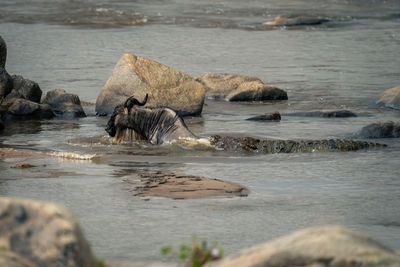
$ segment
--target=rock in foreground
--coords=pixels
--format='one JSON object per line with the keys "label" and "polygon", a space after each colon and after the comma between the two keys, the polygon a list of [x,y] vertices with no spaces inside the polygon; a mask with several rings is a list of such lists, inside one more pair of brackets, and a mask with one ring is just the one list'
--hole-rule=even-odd
{"label": "rock in foreground", "polygon": [[96,114],[103,115],[111,114],[116,106],[123,103],[128,97],[133,96],[140,100],[144,99],[147,92],[149,99],[147,106],[158,107],[168,107],[174,110],[181,116],[193,115],[197,115],[201,114],[205,96],[205,89],[203,85],[195,80],[190,76],[184,73],[149,59],[137,57],[132,54],[124,54],[115,67],[112,74],[109,78],[99,95],[96,102]]}
{"label": "rock in foreground", "polygon": [[255,246],[228,257],[213,265],[213,267],[234,267],[238,266],[245,267],[267,266],[270,267],[293,266],[313,267],[320,266],[345,267],[349,266],[353,267],[396,266],[400,266],[400,256],[393,251],[374,239],[364,234],[337,226],[328,226],[324,227],[318,227],[301,230],[290,235],[279,238],[266,243]]}
{"label": "rock in foreground", "polygon": [[377,103],[389,107],[397,109],[400,109],[400,86],[398,86],[387,90],[382,93],[381,97]]}
{"label": "rock in foreground", "polygon": [[64,90],[60,89],[54,89],[56,90],[48,91],[42,102],[42,103],[47,104],[52,108],[55,114],[60,116],[67,117],[87,117],[81,105],[80,99],[79,99],[78,95],[68,93]]}
{"label": "rock in foreground", "polygon": [[210,137],[210,143],[220,149],[228,151],[246,151],[260,153],[285,153],[308,152],[339,151],[354,151],[356,150],[374,147],[382,147],[387,146],[383,144],[361,141],[346,139],[313,140],[301,140],[297,141],[293,140],[265,139],[259,139],[251,137],[238,137],[214,135]]}
{"label": "rock in foreground", "polygon": [[19,98],[21,99],[11,99],[12,103],[9,107],[7,111],[7,118],[16,119],[49,119],[54,117],[54,114],[49,105],[45,104],[39,104],[25,99]]}
{"label": "rock in foreground", "polygon": [[400,137],[400,121],[396,122],[390,121],[379,121],[368,125],[362,128],[356,135],[361,137],[364,138],[395,138]]}
{"label": "rock in foreground", "polygon": [[288,97],[286,92],[274,86],[266,85],[258,77],[221,73],[209,73],[196,77],[196,80],[205,85],[207,91],[206,96],[213,99],[224,99],[230,101],[252,101],[275,100],[287,100]]}
{"label": "rock in foreground", "polygon": [[93,267],[97,265],[87,242],[83,235],[77,220],[75,216],[67,209],[58,205],[54,204],[22,199],[4,198],[0,198],[0,243],[2,247],[2,253],[0,253],[0,263],[5,261],[10,263],[15,262],[24,264],[13,266],[42,266],[46,267],[55,266],[86,266]]}
{"label": "rock in foreground", "polygon": [[212,197],[222,196],[223,197],[229,197],[238,196],[243,197],[248,195],[248,190],[245,188],[237,184],[223,181],[216,179],[205,178],[196,176],[159,173],[153,174],[143,174],[139,177],[144,185],[136,188],[136,196],[150,196],[165,197],[177,199]]}

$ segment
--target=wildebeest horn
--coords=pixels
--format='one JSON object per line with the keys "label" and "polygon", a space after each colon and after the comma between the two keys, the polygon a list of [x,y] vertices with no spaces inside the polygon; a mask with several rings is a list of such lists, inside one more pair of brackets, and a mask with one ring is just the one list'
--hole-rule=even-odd
{"label": "wildebeest horn", "polygon": [[146,94],[145,99],[144,98],[143,102],[139,102],[134,96],[129,97],[125,102],[124,105],[125,108],[128,108],[129,111],[134,105],[140,106],[144,106],[146,103],[148,98],[148,94]]}

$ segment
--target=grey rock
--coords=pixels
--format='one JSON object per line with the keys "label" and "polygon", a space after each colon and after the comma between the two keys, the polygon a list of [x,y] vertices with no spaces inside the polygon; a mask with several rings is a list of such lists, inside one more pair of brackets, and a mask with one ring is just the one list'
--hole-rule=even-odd
{"label": "grey rock", "polygon": [[274,86],[264,84],[258,77],[223,73],[208,73],[197,77],[196,80],[202,83],[206,88],[206,97],[213,99],[222,99],[230,101],[252,101],[275,100],[288,100],[287,92]]}
{"label": "grey rock", "polygon": [[319,25],[330,21],[326,18],[311,16],[307,16],[291,15],[289,16],[279,16],[275,17],[273,21],[263,23],[265,24],[263,25],[272,26],[298,26],[315,25]]}
{"label": "grey rock", "polygon": [[333,267],[349,266],[366,267],[376,267],[380,266],[391,267],[400,266],[400,256],[392,250],[370,236],[338,226],[327,226],[304,229],[294,233],[271,241],[266,243],[254,246],[227,257],[222,260],[211,265],[213,267],[258,267],[262,266],[273,267],[293,266],[316,267],[332,266]]}
{"label": "grey rock", "polygon": [[7,47],[5,42],[2,37],[1,35],[0,37],[0,68],[5,68],[7,53]]}
{"label": "grey rock", "polygon": [[56,115],[60,116],[69,117],[87,117],[81,105],[80,99],[76,94],[72,94],[68,93],[64,90],[60,89],[54,89],[56,90],[48,91],[41,103],[50,105]]}
{"label": "grey rock", "polygon": [[392,108],[396,109],[400,109],[400,86],[399,86],[388,89],[381,94],[381,97],[377,103],[377,104],[386,106]]}
{"label": "grey rock", "polygon": [[12,75],[13,84],[13,88],[11,92],[6,96],[5,100],[8,100],[16,98],[21,98],[32,101],[32,102],[39,103],[42,95],[42,91],[37,83],[28,79],[24,79],[22,76],[18,75]]}
{"label": "grey rock", "polygon": [[339,151],[352,151],[369,148],[378,147],[383,147],[387,146],[383,144],[347,139],[312,140],[290,140],[268,139],[259,139],[251,137],[237,137],[214,135],[210,137],[210,143],[220,149],[228,151],[245,151],[257,153],[285,153],[308,152]]}
{"label": "grey rock", "polygon": [[99,95],[96,102],[96,114],[103,115],[111,114],[116,106],[123,103],[129,97],[133,96],[139,99],[143,99],[147,93],[149,96],[149,101],[146,106],[155,107],[167,107],[173,109],[181,116],[196,115],[200,115],[203,107],[205,95],[205,88],[201,83],[197,82],[190,76],[184,73],[149,59],[137,57],[132,54],[124,54],[115,67],[112,74],[109,78]]}
{"label": "grey rock", "polygon": [[0,67],[0,100],[6,97],[11,91],[13,87],[13,80],[12,78],[4,68]]}
{"label": "grey rock", "polygon": [[40,104],[24,99],[14,99],[8,108],[7,113],[7,118],[12,119],[48,119],[54,117],[54,114],[50,106],[46,104]]}
{"label": "grey rock", "polygon": [[379,121],[368,125],[364,127],[359,131],[355,135],[364,138],[396,138],[400,137],[400,121],[396,122],[390,121]]}
{"label": "grey rock", "polygon": [[323,110],[319,111],[301,112],[282,114],[282,116],[293,116],[308,117],[312,117],[331,118],[341,118],[354,117],[358,117],[356,116],[358,115],[351,111],[347,110]]}
{"label": "grey rock", "polygon": [[53,266],[57,267],[66,266],[84,266],[93,267],[97,266],[96,262],[88,243],[84,237],[81,229],[75,216],[68,210],[61,206],[54,204],[25,199],[5,198],[0,198],[0,241],[2,248],[7,254],[0,254],[0,262],[6,260],[7,264],[1,266],[11,266],[13,262],[17,261],[24,264],[13,266],[39,266],[48,267]]}
{"label": "grey rock", "polygon": [[275,112],[273,113],[266,113],[261,115],[255,116],[247,119],[245,120],[258,121],[280,121],[281,119],[280,113],[279,112]]}

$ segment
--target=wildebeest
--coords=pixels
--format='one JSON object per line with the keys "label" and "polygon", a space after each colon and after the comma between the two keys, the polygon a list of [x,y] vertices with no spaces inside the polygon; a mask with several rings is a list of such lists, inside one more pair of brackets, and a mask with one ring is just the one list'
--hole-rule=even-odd
{"label": "wildebeest", "polygon": [[146,140],[153,144],[160,144],[182,138],[197,138],[187,127],[181,117],[173,110],[169,108],[156,108],[142,107],[146,104],[148,97],[147,93],[145,99],[141,102],[133,96],[129,97],[124,104],[117,105],[108,122],[106,130],[111,137],[115,137],[115,140],[119,143],[126,139]]}

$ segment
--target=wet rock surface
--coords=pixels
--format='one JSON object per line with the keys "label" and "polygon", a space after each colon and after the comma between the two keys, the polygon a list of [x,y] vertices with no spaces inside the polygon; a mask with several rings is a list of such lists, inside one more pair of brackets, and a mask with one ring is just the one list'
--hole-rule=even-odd
{"label": "wet rock surface", "polygon": [[339,118],[358,117],[356,116],[358,115],[351,111],[347,110],[322,110],[320,111],[298,112],[282,114],[282,116],[291,116],[308,117],[312,117],[331,118]]}
{"label": "wet rock surface", "polygon": [[289,15],[291,16],[278,16],[274,18],[275,19],[269,22],[265,22],[264,25],[271,26],[300,26],[315,25],[319,25],[324,23],[329,22],[329,19],[320,17],[308,16]]}
{"label": "wet rock surface", "polygon": [[280,121],[281,119],[280,113],[279,112],[275,112],[273,113],[267,113],[260,115],[256,115],[258,116],[251,117],[245,120],[256,121]]}
{"label": "wet rock surface", "polygon": [[96,266],[95,260],[90,249],[89,245],[84,237],[76,218],[70,211],[65,208],[55,204],[40,202],[26,199],[0,198],[0,243],[2,246],[2,253],[0,253],[0,262],[7,262],[8,266],[26,266]]}
{"label": "wet rock surface", "polygon": [[364,127],[358,132],[355,135],[364,138],[396,138],[400,137],[400,121],[395,122],[391,121],[379,121],[368,125]]}
{"label": "wet rock surface", "polygon": [[354,151],[362,149],[377,147],[384,147],[387,145],[369,142],[346,139],[307,140],[289,140],[267,139],[261,139],[250,137],[237,137],[213,135],[210,138],[210,143],[220,149],[228,151],[246,151],[260,153],[285,153],[308,152],[337,151]]}
{"label": "wet rock surface", "polygon": [[141,174],[140,179],[144,186],[139,186],[135,188],[135,196],[150,196],[165,197],[179,199],[213,197],[233,197],[235,196],[244,197],[248,195],[248,190],[240,185],[234,183],[213,179],[189,175],[183,175],[168,173],[162,173],[159,172],[155,173]]}
{"label": "wet rock surface", "polygon": [[5,68],[7,53],[7,47],[5,42],[1,35],[0,36],[0,68]]}
{"label": "wet rock surface", "polygon": [[66,117],[87,117],[81,105],[81,102],[78,95],[68,93],[64,90],[60,89],[56,89],[48,92],[47,93],[42,102],[44,104],[48,104],[52,109],[56,115]]}
{"label": "wet rock surface", "polygon": [[42,91],[37,83],[28,79],[23,78],[21,75],[12,75],[13,84],[13,88],[12,90],[5,98],[6,101],[12,99],[16,98],[20,98],[32,101],[32,102],[39,103],[42,95]]}
{"label": "wet rock surface", "polygon": [[1,100],[10,93],[13,87],[13,82],[12,78],[4,68],[0,67],[0,100]]}
{"label": "wet rock surface", "polygon": [[258,77],[223,73],[208,73],[197,77],[196,80],[202,83],[207,88],[206,97],[219,100],[238,101],[252,101],[275,100],[288,100],[287,92],[274,86],[264,84]]}
{"label": "wet rock surface", "polygon": [[8,108],[7,113],[7,119],[49,119],[54,117],[54,114],[50,106],[46,104],[40,104],[24,99],[14,99]]}
{"label": "wet rock surface", "polygon": [[391,108],[400,109],[400,86],[399,86],[388,89],[381,94],[381,98],[378,100],[377,104],[386,106]]}
{"label": "wet rock surface", "polygon": [[133,96],[140,100],[144,99],[147,93],[150,99],[146,106],[157,107],[167,107],[173,109],[181,116],[196,115],[201,114],[205,96],[205,90],[204,86],[189,75],[149,59],[137,57],[132,54],[124,54],[115,67],[112,74],[109,78],[99,95],[96,102],[96,114],[103,115],[111,114],[116,106],[123,103],[128,97]]}
{"label": "wet rock surface", "polygon": [[317,227],[301,230],[290,235],[279,238],[263,244],[257,245],[230,256],[212,265],[214,267],[232,267],[236,266],[247,267],[266,266],[270,267],[287,266],[302,266],[306,267],[319,266],[323,267],[334,266],[357,266],[361,267],[388,266],[400,266],[400,255],[396,254],[395,252],[378,241],[367,235],[338,226],[326,226],[324,227]]}

